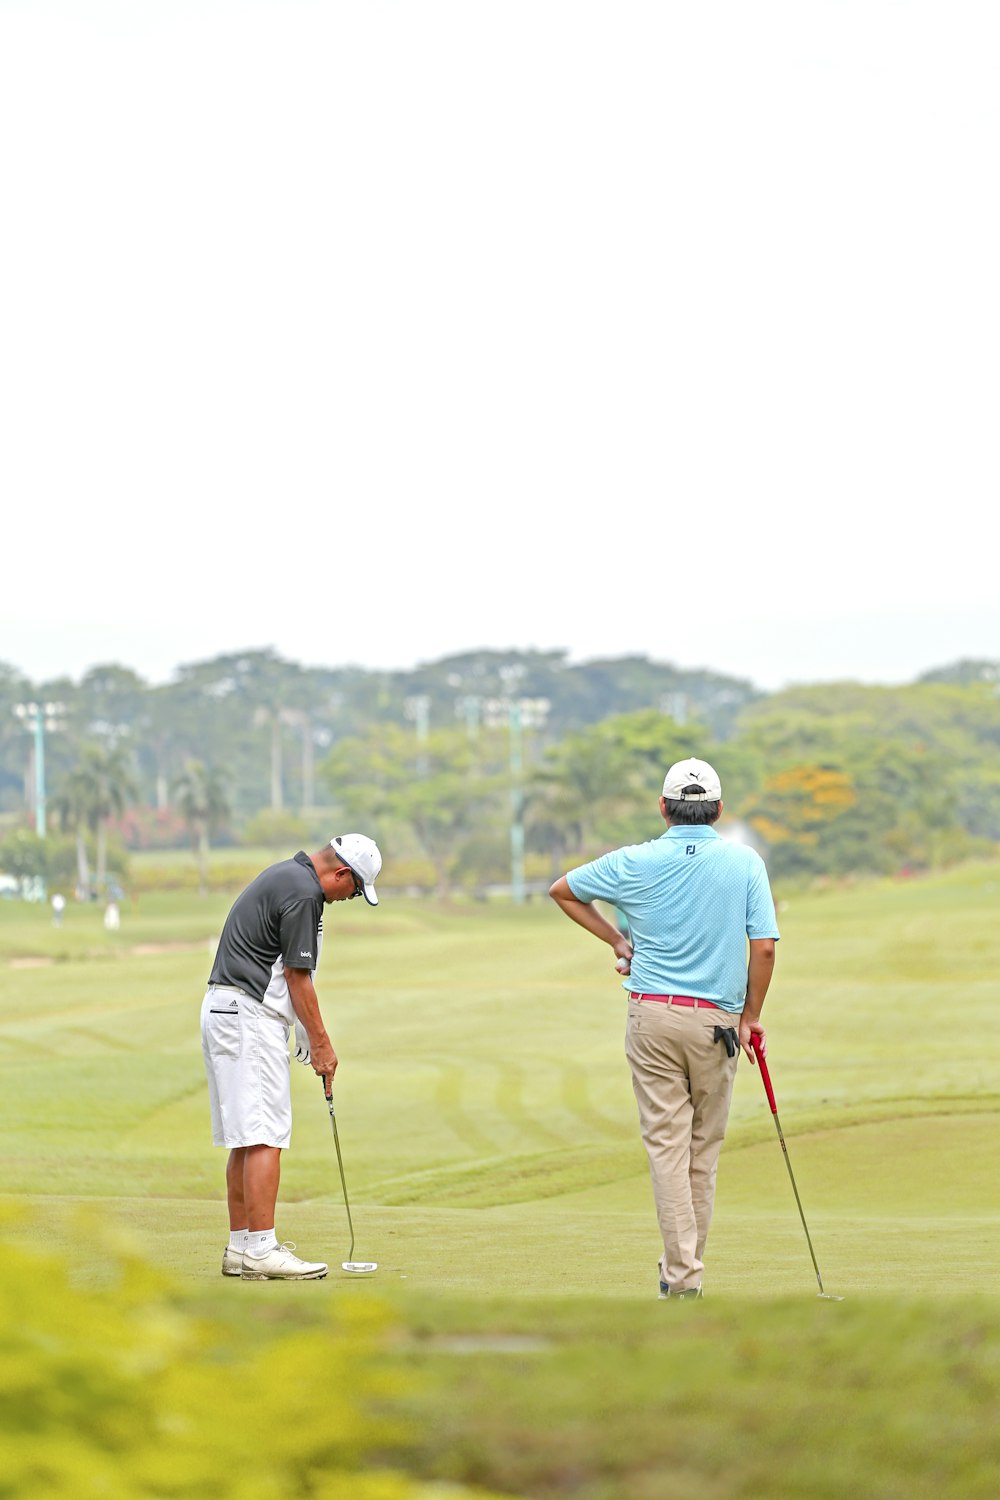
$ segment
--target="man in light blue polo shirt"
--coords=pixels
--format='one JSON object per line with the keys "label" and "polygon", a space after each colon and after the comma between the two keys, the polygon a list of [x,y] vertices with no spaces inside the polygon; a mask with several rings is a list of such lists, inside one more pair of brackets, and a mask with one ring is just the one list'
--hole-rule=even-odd
{"label": "man in light blue polo shirt", "polygon": [[[773,969],[778,930],[766,869],[760,856],[749,847],[724,841],[714,827],[723,807],[719,777],[708,763],[694,758],[673,764],[666,776],[659,805],[668,830],[656,840],[615,850],[562,876],[549,892],[570,918],[613,948],[629,997],[626,1046],[663,1242],[659,1279],[660,1297],[700,1297],[705,1246],[713,1208],[717,1165],[726,1127],[740,1046],[754,1064],[750,1036],[757,1032],[766,1054],[766,1037],[759,1018]],[[591,904],[597,899],[613,904],[628,918],[628,938]]]}

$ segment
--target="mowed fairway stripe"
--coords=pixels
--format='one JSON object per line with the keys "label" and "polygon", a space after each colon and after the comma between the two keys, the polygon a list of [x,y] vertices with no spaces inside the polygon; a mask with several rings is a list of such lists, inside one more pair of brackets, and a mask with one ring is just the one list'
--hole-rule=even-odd
{"label": "mowed fairway stripe", "polygon": [[[543,904],[440,909],[430,903],[398,902],[392,919],[332,921],[318,987],[341,1064],[337,1079],[338,1119],[360,1256],[380,1260],[379,1283],[474,1290],[500,1285],[519,1296],[553,1293],[647,1297],[657,1250],[656,1224],[622,1043],[625,999],[601,948]],[[792,899],[783,912],[777,976],[768,1003],[771,1066],[785,1135],[825,1281],[835,1290],[933,1290],[944,1276],[956,1289],[995,1284],[997,1060],[994,1020],[1000,1000],[999,885],[991,868],[970,868],[940,878]],[[212,1274],[224,1238],[223,1153],[212,1149],[198,1029],[209,936],[196,898],[183,914],[173,897],[163,906],[173,939],[199,946],[150,956],[67,954],[47,969],[0,969],[0,1095],[3,1191],[36,1200],[54,1236],[67,1199],[90,1198],[110,1218],[160,1239],[165,1217],[176,1216],[171,1252],[182,1275]],[[708,1280],[715,1294],[812,1291],[812,1268],[759,1075],[742,1061],[720,1174]],[[347,1252],[346,1222],[327,1115],[315,1075],[293,1067],[295,1134],[283,1164],[279,1233],[335,1262]],[[932,933],[955,966],[903,963],[915,935]],[[19,937],[19,908],[0,909],[0,943],[23,954],[38,915]],[[158,897],[143,897],[144,937],[155,944]],[[374,943],[380,980],[371,986]]]}

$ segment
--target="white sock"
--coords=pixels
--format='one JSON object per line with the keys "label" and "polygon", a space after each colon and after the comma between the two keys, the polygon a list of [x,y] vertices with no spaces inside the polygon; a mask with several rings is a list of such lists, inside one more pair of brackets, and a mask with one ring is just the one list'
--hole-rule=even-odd
{"label": "white sock", "polygon": [[245,1248],[248,1253],[255,1257],[261,1257],[271,1250],[277,1248],[277,1241],[274,1227],[261,1231],[247,1231],[247,1240]]}
{"label": "white sock", "polygon": [[247,1229],[230,1230],[229,1244],[229,1248],[241,1253],[246,1247],[248,1231]]}

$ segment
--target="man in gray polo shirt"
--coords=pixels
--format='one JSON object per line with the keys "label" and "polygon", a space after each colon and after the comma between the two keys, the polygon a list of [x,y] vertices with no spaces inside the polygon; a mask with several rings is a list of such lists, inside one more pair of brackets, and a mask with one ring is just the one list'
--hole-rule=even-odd
{"label": "man in gray polo shirt", "polygon": [[[712,766],[690,758],[669,768],[658,805],[668,830],[656,840],[616,850],[559,878],[549,891],[566,915],[612,947],[629,996],[626,1046],[663,1242],[659,1281],[661,1297],[701,1296],[704,1251],[713,1208],[717,1165],[728,1117],[739,1048],[755,1063],[750,1037],[756,1032],[767,1046],[760,1016],[773,969],[778,931],[765,865],[755,850],[722,839],[713,826],[722,812],[721,783]],[[591,905],[596,899],[612,903],[628,918],[629,938]]]}
{"label": "man in gray polo shirt", "polygon": [[323,1077],[328,1098],[338,1061],[322,1019],[313,980],[322,945],[324,904],[363,895],[370,906],[379,904],[374,885],[382,863],[377,844],[362,834],[341,835],[311,857],[302,852],[265,870],[236,899],[223,929],[201,1012],[202,1042],[208,1080],[214,1145],[230,1148],[226,1176],[231,1238],[223,1257],[222,1274],[249,1280],[321,1278],[327,1274],[327,1264],[302,1260],[277,1241],[274,1225],[281,1151],[291,1143],[289,1033],[294,1024],[298,1059]]}

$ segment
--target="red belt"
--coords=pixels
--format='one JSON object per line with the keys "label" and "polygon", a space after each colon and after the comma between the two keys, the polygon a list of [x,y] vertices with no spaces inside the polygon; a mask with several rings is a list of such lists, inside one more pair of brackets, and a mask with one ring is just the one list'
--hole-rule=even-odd
{"label": "red belt", "polygon": [[680,1006],[696,1008],[705,1007],[718,1009],[722,1008],[715,1002],[703,998],[677,995],[661,994],[643,994],[632,992],[629,997],[634,1000],[648,1000]]}

